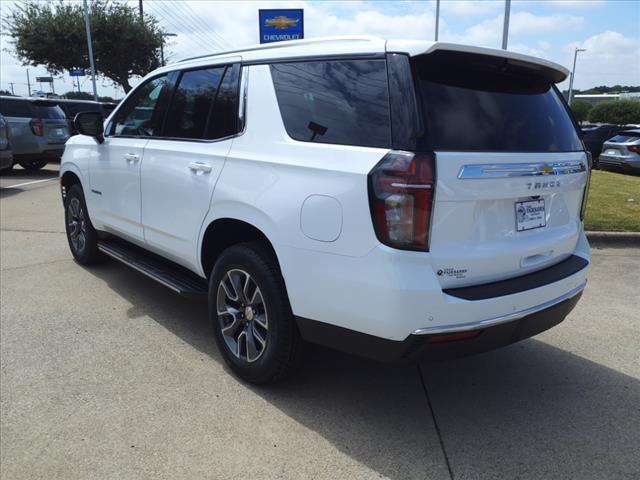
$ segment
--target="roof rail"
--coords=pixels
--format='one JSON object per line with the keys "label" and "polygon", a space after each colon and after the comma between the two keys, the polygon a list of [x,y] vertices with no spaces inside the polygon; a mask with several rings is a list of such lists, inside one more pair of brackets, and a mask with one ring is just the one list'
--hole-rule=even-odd
{"label": "roof rail", "polygon": [[318,37],[310,39],[298,40],[293,40],[248,46],[243,48],[212,53],[186,58],[179,60],[174,63],[180,63],[216,56],[226,55],[252,51],[264,50],[282,48],[303,45],[329,43],[335,42],[356,41],[371,41],[382,40],[378,37],[362,35],[351,35],[347,36],[336,36]]}

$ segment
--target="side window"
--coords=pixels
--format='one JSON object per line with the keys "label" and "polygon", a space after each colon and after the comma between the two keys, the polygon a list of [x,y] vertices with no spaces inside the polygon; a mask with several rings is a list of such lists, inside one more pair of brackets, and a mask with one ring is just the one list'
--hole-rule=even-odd
{"label": "side window", "polygon": [[235,134],[238,128],[238,107],[239,85],[240,65],[237,64],[227,67],[215,100],[213,110],[207,130],[207,138],[211,139],[216,138],[221,138]]}
{"label": "side window", "polygon": [[389,148],[391,144],[390,119],[386,64],[385,60],[327,61],[303,62],[276,64],[271,65],[271,71],[280,110],[286,130],[290,137],[297,140],[324,143]]}
{"label": "side window", "polygon": [[163,130],[162,137],[196,139],[203,139],[213,104],[225,67],[219,67],[200,70],[186,71],[181,75],[171,101]]}
{"label": "side window", "polygon": [[143,85],[136,89],[132,95],[126,99],[124,105],[118,111],[115,118],[112,122],[110,130],[110,135],[135,136],[152,136],[157,135],[157,125],[163,116],[163,112],[157,111],[156,106],[161,93],[163,89],[169,83],[166,75],[149,80]]}

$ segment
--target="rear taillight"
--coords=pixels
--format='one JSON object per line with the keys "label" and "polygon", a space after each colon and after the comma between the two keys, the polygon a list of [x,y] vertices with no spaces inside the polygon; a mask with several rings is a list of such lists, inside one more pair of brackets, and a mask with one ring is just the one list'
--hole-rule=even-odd
{"label": "rear taillight", "polygon": [[640,145],[630,145],[632,146],[627,146],[627,149],[632,152],[640,154]]}
{"label": "rear taillight", "polygon": [[43,123],[41,119],[34,118],[30,120],[29,125],[34,135],[39,136],[43,136],[44,132],[44,127]]}
{"label": "rear taillight", "polygon": [[590,151],[586,151],[587,160],[588,164],[587,173],[587,180],[584,188],[583,193],[580,212],[580,220],[583,221],[585,216],[587,205],[588,195],[590,183],[591,173],[593,164],[592,161],[592,155]]}
{"label": "rear taillight", "polygon": [[380,242],[395,248],[410,250],[428,250],[429,232],[435,185],[435,158],[433,154],[417,153],[402,151],[390,151],[374,168],[369,175],[369,192],[371,213],[376,234]]}

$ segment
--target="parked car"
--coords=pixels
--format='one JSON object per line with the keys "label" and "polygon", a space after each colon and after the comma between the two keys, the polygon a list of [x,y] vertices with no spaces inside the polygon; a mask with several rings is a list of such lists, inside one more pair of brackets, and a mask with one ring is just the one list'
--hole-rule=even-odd
{"label": "parked car", "polygon": [[62,99],[57,101],[57,103],[64,112],[68,121],[71,135],[74,135],[78,133],[73,125],[73,121],[76,115],[81,112],[98,112],[106,119],[112,109],[110,111],[107,106],[106,108],[104,103],[87,100],[72,100]]}
{"label": "parked car", "polygon": [[600,166],[604,168],[614,168],[636,173],[640,173],[640,129],[622,130],[615,136],[604,143],[603,148],[603,152],[600,156]]}
{"label": "parked car", "polygon": [[278,380],[296,368],[304,340],[384,361],[446,358],[484,351],[529,337],[560,323],[576,304],[586,283],[590,255],[582,221],[587,196],[588,160],[576,125],[555,85],[569,74],[561,65],[510,51],[441,43],[340,37],[286,42],[186,60],[154,71],[129,93],[105,124],[97,113],[79,113],[75,124],[81,134],[70,138],[60,170],[68,243],[79,264],[90,265],[106,254],[185,296],[207,296],[217,344],[230,369],[249,382],[263,383]]}
{"label": "parked car", "polygon": [[11,169],[13,165],[13,156],[9,141],[8,134],[8,124],[4,118],[0,113],[0,171],[5,171]]}
{"label": "parked car", "polygon": [[594,166],[598,168],[598,162],[604,141],[616,134],[619,131],[624,128],[623,126],[610,124],[604,124],[596,126],[582,128],[583,136],[583,141],[587,150],[591,152]]}
{"label": "parked car", "polygon": [[69,131],[64,112],[51,100],[22,97],[0,96],[0,112],[4,117],[9,126],[9,138],[15,161],[28,170],[42,169],[49,161],[58,159],[63,155],[65,141],[69,138]]}

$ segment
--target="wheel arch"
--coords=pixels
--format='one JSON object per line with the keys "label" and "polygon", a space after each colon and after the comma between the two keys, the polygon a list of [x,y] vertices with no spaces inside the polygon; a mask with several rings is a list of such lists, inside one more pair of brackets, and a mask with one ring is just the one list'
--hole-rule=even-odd
{"label": "wheel arch", "polygon": [[217,259],[224,250],[229,247],[236,244],[254,241],[259,241],[265,244],[265,245],[273,255],[280,271],[280,264],[276,250],[273,244],[267,235],[258,227],[247,221],[236,218],[228,217],[222,217],[211,221],[207,226],[202,237],[200,252],[200,262],[204,275],[209,276]]}
{"label": "wheel arch", "polygon": [[59,178],[62,191],[63,199],[68,191],[73,185],[78,184],[84,189],[82,179],[82,175],[80,172],[79,168],[72,164],[65,164],[63,169],[61,169]]}

